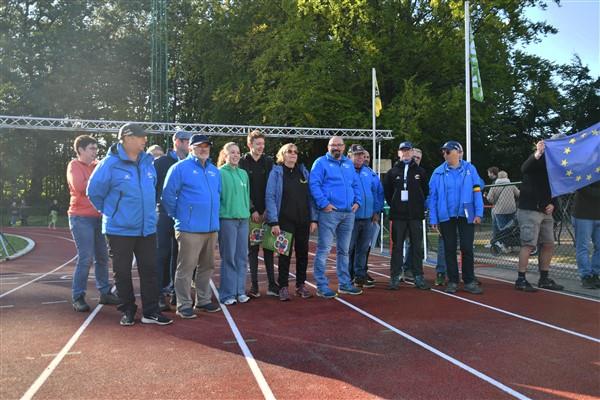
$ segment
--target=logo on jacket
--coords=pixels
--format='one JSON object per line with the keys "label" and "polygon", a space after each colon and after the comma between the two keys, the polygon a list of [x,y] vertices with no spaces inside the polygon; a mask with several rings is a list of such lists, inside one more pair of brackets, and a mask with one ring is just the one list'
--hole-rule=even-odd
{"label": "logo on jacket", "polygon": [[196,175],[199,174],[199,171],[195,169],[191,171],[193,172],[192,173]]}
{"label": "logo on jacket", "polygon": [[153,179],[154,178],[154,174],[151,172],[147,172],[147,176],[149,179]]}
{"label": "logo on jacket", "polygon": [[419,174],[416,174],[415,177],[416,180],[420,180],[420,178],[421,178]]}
{"label": "logo on jacket", "polygon": [[350,165],[345,163],[341,165],[343,166],[343,167],[347,169],[351,168],[350,167]]}
{"label": "logo on jacket", "polygon": [[215,177],[216,175],[217,174],[213,171],[209,171],[207,172],[211,177]]}
{"label": "logo on jacket", "polygon": [[128,180],[132,179],[131,178],[131,175],[127,174],[125,174],[123,178],[123,179]]}

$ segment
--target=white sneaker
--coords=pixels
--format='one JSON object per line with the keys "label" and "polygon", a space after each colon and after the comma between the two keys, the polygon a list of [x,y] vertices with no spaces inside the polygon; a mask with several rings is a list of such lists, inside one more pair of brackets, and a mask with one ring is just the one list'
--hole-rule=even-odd
{"label": "white sneaker", "polygon": [[237,300],[234,298],[230,298],[226,300],[223,303],[223,304],[228,306],[233,305],[237,303]]}
{"label": "white sneaker", "polygon": [[241,303],[245,303],[249,301],[250,299],[250,297],[244,294],[238,296],[238,301]]}

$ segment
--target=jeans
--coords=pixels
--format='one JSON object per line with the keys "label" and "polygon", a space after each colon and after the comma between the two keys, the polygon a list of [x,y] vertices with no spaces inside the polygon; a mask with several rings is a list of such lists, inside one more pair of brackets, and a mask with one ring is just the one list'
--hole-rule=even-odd
{"label": "jeans", "polygon": [[493,229],[493,233],[492,242],[497,238],[499,234],[506,226],[509,222],[515,218],[515,213],[511,214],[495,214],[495,218],[493,220],[494,225]]}
{"label": "jeans", "polygon": [[462,253],[462,275],[464,284],[468,284],[474,281],[474,250],[473,246],[474,240],[474,225],[467,222],[466,218],[462,217],[457,218],[455,217],[448,221],[442,222],[439,225],[444,241],[448,280],[450,282],[458,284],[459,280],[458,266],[456,254],[457,228],[458,230],[458,236],[460,243],[460,249]]}
{"label": "jeans", "polygon": [[249,230],[249,224],[248,219],[220,219],[220,231],[218,236],[219,250],[221,258],[220,279],[220,283],[219,292],[220,302],[245,294]]}
{"label": "jeans", "polygon": [[177,268],[178,244],[175,238],[174,223],[173,219],[167,215],[164,211],[160,210],[157,214],[157,263],[157,279],[160,291],[164,293],[169,291],[174,281],[174,276]]}
{"label": "jeans", "polygon": [[317,252],[314,261],[314,276],[319,290],[323,290],[328,287],[329,283],[325,273],[326,269],[326,260],[330,252],[335,235],[337,242],[336,270],[339,287],[346,287],[351,286],[351,282],[348,269],[348,255],[350,242],[355,218],[355,214],[351,212],[331,211],[333,212],[320,212],[318,222],[318,239]]}
{"label": "jeans", "polygon": [[101,229],[102,222],[100,217],[69,216],[69,225],[78,253],[78,259],[73,276],[72,287],[72,298],[74,300],[81,296],[86,294],[88,277],[90,266],[94,261],[96,286],[100,293],[105,294],[109,292],[111,286],[109,282],[108,271],[108,252],[105,238],[102,234]]}
{"label": "jeans", "polygon": [[354,222],[349,248],[354,250],[353,264],[349,265],[349,269],[353,272],[351,275],[357,278],[362,279],[366,278],[366,257],[368,249],[369,249],[372,236],[372,224],[371,219],[356,219]]}
{"label": "jeans", "polygon": [[[579,219],[573,217],[572,219],[575,230],[575,236],[576,258],[580,276],[582,278],[592,275],[600,275],[600,220]],[[592,251],[591,244],[593,244],[593,254]],[[593,255],[590,257],[590,252]]]}
{"label": "jeans", "polygon": [[392,240],[393,244],[391,262],[391,279],[398,279],[401,273],[403,261],[403,256],[404,240],[408,234],[410,240],[411,262],[412,271],[415,276],[423,275],[422,254],[423,252],[422,245],[423,247],[422,220],[393,220],[392,225]]}
{"label": "jeans", "polygon": [[153,234],[145,237],[141,236],[132,237],[128,236],[107,235],[110,254],[112,258],[115,284],[117,288],[120,303],[116,308],[122,312],[135,312],[137,309],[132,279],[132,270],[133,254],[136,258],[138,273],[140,281],[140,288],[143,311],[143,315],[151,315],[158,312],[158,303],[159,291],[156,276],[156,235]]}

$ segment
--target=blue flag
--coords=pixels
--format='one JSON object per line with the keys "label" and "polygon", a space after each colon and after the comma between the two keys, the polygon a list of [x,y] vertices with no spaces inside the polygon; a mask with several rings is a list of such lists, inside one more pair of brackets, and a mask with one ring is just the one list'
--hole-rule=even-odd
{"label": "blue flag", "polygon": [[545,158],[551,190],[553,197],[572,192],[600,180],[600,121],[590,127],[572,135],[557,139],[545,140]]}

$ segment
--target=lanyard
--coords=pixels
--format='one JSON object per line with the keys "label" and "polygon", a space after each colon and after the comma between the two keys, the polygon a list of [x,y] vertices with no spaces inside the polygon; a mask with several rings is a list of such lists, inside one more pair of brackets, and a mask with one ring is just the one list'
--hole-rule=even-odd
{"label": "lanyard", "polygon": [[407,176],[409,165],[408,163],[404,163],[404,177],[403,182],[404,190],[407,190]]}

